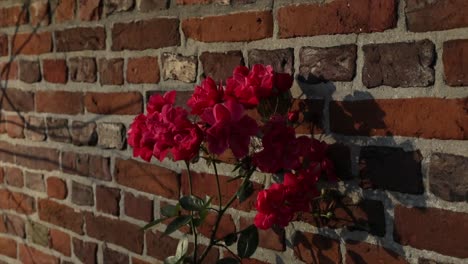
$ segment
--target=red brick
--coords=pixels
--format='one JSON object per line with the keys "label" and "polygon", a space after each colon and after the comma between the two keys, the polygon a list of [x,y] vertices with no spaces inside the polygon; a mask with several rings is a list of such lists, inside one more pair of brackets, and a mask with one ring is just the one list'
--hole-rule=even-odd
{"label": "red brick", "polygon": [[41,199],[38,201],[39,207],[39,218],[43,221],[65,228],[74,232],[78,234],[84,234],[82,229],[84,221],[82,213],[71,208],[67,206],[48,199]]}
{"label": "red brick", "polygon": [[19,67],[20,75],[19,79],[24,82],[29,83],[36,83],[40,81],[41,80],[41,76],[40,65],[38,61],[34,60],[20,60],[19,63]]}
{"label": "red brick", "polygon": [[191,18],[187,19],[182,22],[182,28],[185,35],[188,38],[203,42],[231,42],[252,41],[273,37],[273,17],[271,11],[259,11],[257,12],[248,12],[217,16],[198,18]]}
{"label": "red brick", "polygon": [[112,59],[105,59],[103,58],[99,60],[99,67],[100,81],[101,85],[122,85],[124,81],[123,72],[124,60],[120,58]]}
{"label": "red brick", "polygon": [[4,99],[2,101],[1,108],[7,111],[12,111],[27,112],[34,111],[34,93],[17,89],[12,88],[2,89],[0,94]]}
{"label": "red brick", "polygon": [[[126,23],[116,23],[112,29],[112,42],[113,40],[112,50],[117,51],[128,49],[129,50],[135,50],[156,49],[164,47],[175,46],[180,45],[179,23],[179,19],[159,18],[149,20]],[[159,37],[161,36],[166,36],[163,38]]]}
{"label": "red brick", "polygon": [[53,249],[61,253],[66,256],[71,256],[71,240],[70,235],[64,232],[60,231],[56,229],[51,229],[49,234],[50,236],[50,244]]}
{"label": "red brick", "polygon": [[71,28],[60,31],[55,31],[56,47],[57,52],[83,51],[81,50],[104,50],[106,46],[105,41],[106,37],[106,33],[104,27],[80,27],[78,28]]}
{"label": "red brick", "polygon": [[88,112],[107,115],[111,114],[122,115],[136,115],[142,112],[143,103],[143,99],[141,93],[137,92],[124,92],[106,93],[88,92],[85,96],[85,105]]}
{"label": "red brick", "polygon": [[[234,233],[236,232],[236,228],[235,224],[231,215],[227,214],[225,214],[220,221],[219,224],[217,232],[215,236],[216,239],[221,239],[225,237],[229,234]],[[210,238],[215,224],[217,219],[217,214],[215,213],[209,213],[200,227],[198,227],[199,232],[204,236],[208,238]]]}
{"label": "red brick", "polygon": [[[259,229],[259,247],[264,248],[270,249],[278,251],[286,251],[285,236],[285,229],[278,227],[274,227],[266,230]],[[253,218],[240,218],[240,229],[242,230],[253,224]]]}
{"label": "red brick", "polygon": [[50,32],[45,32],[41,33],[27,33],[17,34],[12,40],[12,54],[19,54],[34,55],[46,53],[52,51],[52,36]]}
{"label": "red brick", "polygon": [[21,188],[24,184],[24,178],[22,170],[18,168],[12,167],[5,167],[4,171],[5,175],[5,179],[7,184],[13,186]]}
{"label": "red brick", "polygon": [[15,149],[16,153],[16,164],[39,170],[46,170],[50,171],[59,169],[59,151],[55,149],[46,148],[42,147],[35,147],[23,146],[17,145]]}
{"label": "red brick", "polygon": [[4,169],[0,167],[0,184],[3,184],[4,182]]}
{"label": "red brick", "polygon": [[79,1],[79,16],[80,20],[85,21],[99,20],[101,16],[102,12],[102,5],[101,0],[87,0],[83,1]]}
{"label": "red brick", "polygon": [[18,79],[18,71],[19,73],[18,67],[18,63],[15,61],[11,62],[0,62],[0,80],[14,80]]}
{"label": "red brick", "polygon": [[0,255],[2,255],[10,257],[16,259],[17,255],[17,244],[15,240],[7,238],[1,237],[0,238]]}
{"label": "red brick", "polygon": [[[332,132],[350,135],[375,136],[387,136],[396,135],[413,137],[447,139],[468,139],[468,117],[465,110],[468,103],[468,99],[415,98],[416,99],[391,99],[331,102],[330,105],[330,126]],[[444,112],[439,110],[444,108]]]}
{"label": "red brick", "polygon": [[34,213],[36,210],[34,206],[35,202],[34,198],[28,195],[22,193],[14,192],[10,191],[6,189],[0,189],[0,209],[13,210],[19,213],[28,215]]}
{"label": "red brick", "polygon": [[46,81],[52,83],[56,83],[63,84],[67,83],[68,73],[66,62],[64,59],[46,59],[44,60],[43,61],[43,76]]}
{"label": "red brick", "polygon": [[98,211],[118,216],[119,214],[120,191],[120,189],[116,188],[112,188],[104,186],[96,186],[96,207]]}
{"label": "red brick", "polygon": [[358,33],[381,32],[396,26],[397,16],[396,10],[397,4],[395,0],[359,0],[355,1],[343,0],[337,0],[323,4],[290,5],[279,9],[277,17],[278,21],[280,38],[287,38],[307,36]]}
{"label": "red brick", "polygon": [[440,0],[436,1],[424,0],[408,0],[406,4],[406,11],[405,9],[407,26],[409,31],[418,32],[435,31],[467,27],[468,25],[468,2],[461,0]]}
{"label": "red brick", "polygon": [[76,57],[69,60],[70,70],[70,80],[76,82],[81,82],[92,83],[96,82],[97,78],[97,66],[95,58],[91,57]]}
{"label": "red brick", "polygon": [[127,66],[127,83],[158,83],[160,79],[160,72],[158,64],[158,57],[142,57],[140,58],[129,58]]}
{"label": "red brick", "polygon": [[162,232],[157,231],[156,230],[154,234],[153,231],[147,231],[146,234],[147,254],[152,257],[156,258],[160,260],[163,260],[170,256],[173,256],[178,244],[178,240],[173,238],[169,236],[164,236]]}
{"label": "red brick", "polygon": [[9,52],[8,40],[8,36],[6,34],[0,33],[0,57],[3,56],[8,56]]}
{"label": "red brick", "polygon": [[48,177],[46,183],[47,181],[47,193],[48,197],[54,198],[62,200],[66,198],[68,193],[68,188],[67,190],[66,182],[61,179],[54,177]]}
{"label": "red brick", "polygon": [[203,67],[203,73],[205,77],[211,77],[217,83],[222,82],[224,83],[226,79],[232,75],[234,68],[240,65],[244,65],[244,59],[241,51],[230,51],[225,53],[217,52],[203,52],[200,57],[201,62]]}
{"label": "red brick", "polygon": [[35,93],[36,107],[36,112],[44,112],[62,114],[78,114],[83,112],[83,94],[79,92],[57,91],[39,91]]}
{"label": "red brick", "polygon": [[294,254],[301,260],[307,263],[324,263],[326,264],[341,263],[340,243],[335,240],[321,235],[303,232],[296,232],[293,236],[293,246]]}
{"label": "red brick", "polygon": [[5,214],[4,217],[4,232],[17,237],[24,238],[25,238],[26,234],[25,227],[25,221],[21,217],[14,215],[9,214]]}
{"label": "red brick", "polygon": [[15,151],[14,152],[15,146],[6,142],[2,141],[0,141],[0,160],[4,162],[14,163],[14,159]]}
{"label": "red brick", "polygon": [[464,86],[468,85],[468,74],[466,70],[468,67],[468,38],[463,40],[454,40],[445,42],[443,46],[443,55],[444,73],[445,81],[448,85],[453,86]]}
{"label": "red brick", "polygon": [[132,260],[132,264],[151,264],[151,262],[149,262],[133,257]]}
{"label": "red brick", "polygon": [[129,264],[129,258],[128,254],[125,254],[111,249],[107,247],[106,246],[103,250],[103,261],[104,263],[123,264]]}
{"label": "red brick", "polygon": [[92,186],[87,185],[83,184],[73,181],[72,184],[72,192],[71,196],[72,202],[73,203],[77,205],[92,206],[94,205],[94,195]]}
{"label": "red brick", "polygon": [[84,153],[66,152],[62,152],[62,168],[63,172],[71,174],[76,174],[82,176],[94,178],[107,181],[111,180],[110,169],[110,158],[95,155],[91,155]]}
{"label": "red brick", "polygon": [[74,0],[58,0],[56,8],[54,14],[56,23],[60,23],[74,19],[75,10],[76,6],[75,5],[76,1]]}
{"label": "red brick", "polygon": [[179,195],[180,179],[179,175],[175,172],[165,168],[146,163],[138,162],[134,160],[127,160],[117,159],[116,162],[114,175],[117,182],[122,185],[129,187],[152,194],[159,195],[167,198],[178,199]]}
{"label": "red brick", "polygon": [[24,10],[22,6],[11,6],[13,7],[0,8],[0,27],[6,27],[20,25],[26,24],[28,22],[27,11],[25,8]]}
{"label": "red brick", "polygon": [[49,4],[46,0],[46,2],[42,1],[35,1],[30,4],[29,8],[30,20],[31,25],[36,26],[45,26],[49,25],[50,21],[49,13]]}
{"label": "red brick", "polygon": [[248,59],[250,67],[256,64],[272,65],[274,71],[276,72],[292,74],[294,73],[294,48],[285,48],[287,49],[267,50],[256,49],[248,51]]}
{"label": "red brick", "polygon": [[5,124],[5,128],[7,133],[9,137],[14,138],[24,138],[24,133],[23,135],[25,125],[25,121],[24,121],[23,117],[17,114],[13,114],[15,115],[6,115],[4,116]]}
{"label": "red brick", "polygon": [[19,247],[19,260],[24,264],[34,264],[38,263],[49,264],[58,264],[61,260],[57,257],[44,253],[39,250],[29,246],[23,245],[25,244],[20,244]]}
{"label": "red brick", "polygon": [[364,260],[369,263],[385,263],[406,264],[408,263],[403,257],[392,251],[383,247],[378,246],[366,243],[365,242],[347,241],[346,246],[347,250],[346,259],[346,264],[360,264]]}
{"label": "red brick", "polygon": [[82,262],[86,264],[93,264],[97,263],[97,249],[98,245],[95,243],[82,241],[75,238],[73,238],[73,243],[74,255]]}
{"label": "red brick", "polygon": [[468,227],[466,224],[468,221],[468,214],[453,212],[445,210],[433,208],[408,208],[401,206],[397,206],[394,213],[395,217],[394,224],[394,236],[395,240],[402,245],[408,245],[420,249],[424,249],[437,252],[446,255],[462,258],[468,258],[468,244],[465,242],[468,235]]}
{"label": "red brick", "polygon": [[102,241],[106,241],[123,247],[133,252],[141,254],[143,250],[143,232],[140,227],[124,221],[120,220],[113,219],[101,216],[94,216],[90,214],[86,214],[86,232],[88,236],[95,238]]}
{"label": "red brick", "polygon": [[125,213],[126,215],[146,222],[150,222],[153,218],[153,201],[143,196],[136,196],[130,193],[125,193],[124,203],[125,205]]}

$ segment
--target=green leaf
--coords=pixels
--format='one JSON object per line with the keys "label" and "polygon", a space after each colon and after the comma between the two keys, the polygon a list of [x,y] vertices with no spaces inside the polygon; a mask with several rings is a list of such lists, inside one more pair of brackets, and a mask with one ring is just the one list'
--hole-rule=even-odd
{"label": "green leaf", "polygon": [[165,231],[164,230],[164,235],[168,235],[172,233],[180,228],[185,225],[189,223],[191,219],[191,216],[177,216],[172,222],[168,224]]}
{"label": "green leaf", "polygon": [[202,199],[195,196],[182,196],[179,201],[182,208],[189,211],[202,211],[204,208],[205,210],[205,203]]}
{"label": "green leaf", "polygon": [[253,185],[251,181],[246,181],[241,187],[238,191],[237,195],[240,203],[241,203],[251,196],[253,192]]}
{"label": "green leaf", "polygon": [[166,217],[173,217],[178,215],[180,210],[180,205],[178,204],[176,205],[167,205],[161,208],[160,212],[162,213],[160,214]]}
{"label": "green leaf", "polygon": [[253,255],[256,250],[258,246],[259,241],[259,237],[257,228],[253,225],[252,225],[240,232],[239,240],[238,241],[237,246],[238,256],[242,258],[247,258]]}
{"label": "green leaf", "polygon": [[141,229],[146,230],[162,222],[168,218],[160,218],[162,219],[158,219],[151,222],[146,225]]}
{"label": "green leaf", "polygon": [[177,247],[175,257],[179,259],[183,259],[185,256],[187,252],[188,248],[188,239],[185,235],[179,242]]}
{"label": "green leaf", "polygon": [[223,238],[223,240],[227,247],[228,246],[229,246],[233,244],[237,241],[237,233],[233,233],[229,234]]}
{"label": "green leaf", "polygon": [[219,259],[216,263],[217,264],[238,264],[240,263],[238,259],[230,257],[226,257],[228,258]]}

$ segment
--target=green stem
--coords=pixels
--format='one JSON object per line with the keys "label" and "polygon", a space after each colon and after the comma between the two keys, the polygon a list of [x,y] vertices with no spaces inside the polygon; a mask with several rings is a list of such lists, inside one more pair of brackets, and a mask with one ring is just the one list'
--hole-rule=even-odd
{"label": "green stem", "polygon": [[[194,223],[193,214],[194,214],[193,211],[191,213],[192,217],[190,222],[194,238],[194,244],[193,263],[196,264],[197,264],[197,259],[198,241],[198,237],[196,228]],[[189,162],[185,161],[187,169],[190,195],[192,196],[193,195],[192,180],[192,175],[190,170],[190,166]]]}
{"label": "green stem", "polygon": [[214,170],[216,178],[217,189],[218,193],[219,207],[219,211],[223,210],[222,209],[222,199],[220,183],[219,177],[216,164],[216,161],[213,160],[212,163],[213,161]]}

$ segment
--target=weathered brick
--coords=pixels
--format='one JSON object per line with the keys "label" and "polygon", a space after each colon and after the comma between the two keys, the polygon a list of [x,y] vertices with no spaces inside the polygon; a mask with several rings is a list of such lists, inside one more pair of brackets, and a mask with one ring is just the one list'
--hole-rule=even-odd
{"label": "weathered brick", "polygon": [[104,186],[96,186],[96,207],[98,211],[118,216],[119,214],[120,189],[116,188],[112,188]]}
{"label": "weathered brick", "polygon": [[43,117],[28,116],[24,133],[25,138],[32,141],[44,141],[46,138],[46,126],[45,121]]}
{"label": "weathered brick", "polygon": [[34,213],[36,210],[34,206],[35,202],[34,198],[28,195],[21,193],[11,191],[7,189],[0,189],[0,209],[9,210],[13,210],[19,213],[28,215]]}
{"label": "weathered brick", "polygon": [[163,53],[162,58],[163,76],[164,80],[170,80],[168,79],[183,81],[181,82],[191,83],[196,80],[197,72],[197,59],[193,56],[188,57],[177,54],[167,53]]}
{"label": "weathered brick", "polygon": [[14,163],[15,153],[14,148],[15,150],[15,146],[12,144],[8,143],[4,141],[0,141],[0,159],[1,161],[10,163]]}
{"label": "weathered brick", "polygon": [[18,5],[16,6],[8,7],[4,7],[0,8],[0,27],[6,27],[20,25],[26,24],[28,21],[27,10],[22,7],[23,6]]}
{"label": "weathered brick", "polygon": [[271,11],[258,11],[256,12],[250,12],[238,13],[220,16],[215,16],[199,18],[190,18],[182,21],[182,28],[185,35],[188,38],[203,42],[230,42],[251,41],[273,37],[273,17]]}
{"label": "weathered brick", "polygon": [[127,192],[124,197],[124,201],[125,207],[124,207],[126,215],[146,222],[150,222],[153,218],[153,201],[143,196],[136,196],[132,194]]}
{"label": "weathered brick", "polygon": [[123,74],[123,70],[124,60],[120,58],[112,59],[107,59],[101,58],[103,59],[99,59],[99,67],[100,81],[101,85],[122,85],[124,82]]}
{"label": "weathered brick", "polygon": [[138,9],[138,11],[144,12],[148,12],[150,11],[167,9],[169,5],[169,1],[167,0],[136,0]]}
{"label": "weathered brick", "polygon": [[83,94],[79,92],[57,91],[39,91],[35,93],[36,109],[37,112],[44,112],[62,114],[78,114],[83,112]]}
{"label": "weathered brick", "polygon": [[[453,139],[468,139],[468,119],[465,108],[468,103],[468,99],[413,98],[415,99],[387,99],[352,101],[332,101],[330,104],[330,127],[332,132],[350,135],[375,136],[388,136],[395,135],[426,138]],[[439,110],[444,108],[444,112]]]}
{"label": "weathered brick", "polygon": [[58,257],[44,253],[41,251],[35,248],[28,246],[24,244],[19,244],[19,260],[24,264],[46,263],[49,264],[57,264],[61,261]]}
{"label": "weathered brick", "polygon": [[30,22],[33,26],[45,26],[49,25],[50,21],[49,13],[50,15],[49,5],[48,1],[35,1],[30,4],[29,8]]}
{"label": "weathered brick", "polygon": [[27,112],[34,111],[34,93],[13,88],[9,88],[5,89],[1,89],[0,96],[4,98],[2,101],[1,106],[2,109],[8,111],[23,112]]}
{"label": "weathered brick", "polygon": [[385,263],[406,264],[408,263],[403,257],[392,251],[383,247],[378,246],[370,244],[364,242],[350,241],[346,241],[346,248],[347,249],[346,256],[346,263],[353,264],[360,264],[364,260],[369,263]]}
{"label": "weathered brick", "polygon": [[47,130],[48,138],[53,141],[68,143],[71,142],[71,136],[68,127],[68,120],[59,118],[48,117],[46,118]]}
{"label": "weathered brick", "polygon": [[218,83],[225,80],[232,75],[234,68],[240,65],[244,65],[244,59],[241,51],[229,51],[227,52],[203,52],[200,57],[203,69],[203,75],[206,77],[210,77]]}
{"label": "weathered brick", "polygon": [[356,45],[345,45],[341,46],[324,48],[308,47],[301,48],[299,56],[300,56],[299,78],[303,81],[313,83],[331,81],[352,81],[355,75],[356,69],[357,47]]}
{"label": "weathered brick", "polygon": [[0,57],[3,56],[7,56],[9,54],[8,37],[6,34],[0,33]]}
{"label": "weathered brick", "polygon": [[72,184],[72,190],[71,199],[73,203],[78,205],[93,206],[94,204],[94,199],[93,190],[92,186],[81,184],[77,182],[73,181]]}
{"label": "weathered brick", "polygon": [[100,147],[108,149],[124,149],[125,147],[126,130],[124,125],[120,123],[98,123],[97,128],[98,141],[97,144]]}
{"label": "weathered brick", "polygon": [[77,58],[71,58],[69,62],[70,68],[70,80],[77,82],[83,82],[92,83],[96,82],[97,78],[97,67],[95,59],[90,57],[81,57]]}
{"label": "weathered brick", "polygon": [[120,12],[127,11],[133,8],[134,4],[134,0],[104,0],[104,4],[106,16],[112,14],[116,12]]}
{"label": "weathered brick", "polygon": [[24,186],[24,177],[23,172],[20,168],[12,167],[5,167],[4,169],[5,177],[5,181],[8,185],[20,188]]}
{"label": "weathered brick", "polygon": [[65,181],[56,177],[48,177],[46,181],[47,183],[47,193],[48,197],[54,198],[62,200],[66,198],[68,193],[68,191],[67,186]]}
{"label": "weathered brick", "polygon": [[32,222],[34,221],[29,220],[26,226],[26,231],[28,240],[35,244],[42,245],[40,246],[48,247],[49,243],[49,229],[45,226],[37,222]]}
{"label": "weathered brick", "polygon": [[34,169],[41,170],[46,170],[50,171],[59,169],[59,151],[55,149],[40,147],[32,147],[16,145],[16,150],[17,151],[16,158],[16,163],[23,166]]}
{"label": "weathered brick", "polygon": [[448,85],[453,86],[464,86],[468,85],[468,72],[464,69],[468,68],[468,38],[463,40],[455,40],[444,42],[443,47],[443,53],[444,75],[445,81]]}
{"label": "weathered brick", "polygon": [[51,248],[61,253],[66,256],[71,256],[71,240],[70,235],[64,232],[60,231],[56,229],[51,229],[50,232],[50,244]]}
{"label": "weathered brick", "polygon": [[463,156],[440,153],[435,153],[431,156],[429,168],[429,187],[431,192],[443,199],[448,201],[459,202],[468,201],[468,158]]}
{"label": "weathered brick", "polygon": [[249,62],[250,66],[257,64],[272,65],[274,71],[276,72],[292,74],[294,73],[294,51],[291,47],[286,49],[270,50],[262,50],[258,49],[250,50],[248,54]]}
{"label": "weathered brick", "polygon": [[307,263],[341,263],[342,260],[340,250],[340,246],[339,242],[335,240],[321,235],[304,232],[296,232],[293,236],[293,247],[295,256],[301,260]]}
{"label": "weathered brick", "polygon": [[137,226],[127,222],[121,220],[113,219],[101,216],[94,216],[90,214],[86,214],[86,231],[89,236],[97,239],[106,241],[123,247],[133,252],[141,254],[143,250],[143,232],[141,228]]}
{"label": "weathered brick", "polygon": [[[112,29],[112,38],[113,42],[112,46],[112,50],[117,51],[128,49],[129,50],[135,50],[156,49],[164,47],[175,46],[180,45],[179,23],[179,19],[159,18],[149,20],[126,23],[116,23]],[[161,36],[166,36],[163,38],[159,37]]]}
{"label": "weathered brick", "polygon": [[89,156],[89,176],[98,179],[106,181],[110,181],[112,177],[111,178],[110,169],[110,159],[111,158],[94,155]]}
{"label": "weathered brick", "polygon": [[45,81],[52,83],[64,84],[67,83],[68,75],[68,69],[66,64],[66,60],[62,59],[47,59],[43,60],[43,76]]}
{"label": "weathered brick", "polygon": [[158,83],[160,79],[160,72],[158,64],[158,57],[141,57],[139,58],[129,58],[127,66],[127,83]]}
{"label": "weathered brick", "polygon": [[405,10],[407,26],[409,31],[418,32],[435,31],[467,27],[468,25],[468,16],[467,18],[468,3],[463,0],[440,0],[436,1],[424,0],[408,0],[406,4],[406,8]]}
{"label": "weathered brick", "polygon": [[101,16],[102,12],[102,5],[101,0],[87,0],[85,1],[79,1],[79,16],[80,20],[84,21],[88,21],[99,20]]}
{"label": "weathered brick", "polygon": [[435,57],[434,44],[428,40],[422,40],[417,42],[382,44],[372,44],[363,46],[364,56],[364,63],[362,77],[362,81],[366,87],[371,88],[383,85],[394,87],[424,87],[434,84],[434,69]]}
{"label": "weathered brick", "polygon": [[9,137],[14,138],[24,138],[24,132],[23,134],[25,123],[25,119],[24,121],[23,117],[18,114],[13,114],[15,115],[5,115],[4,118],[6,125],[5,123],[5,128],[7,133]]}
{"label": "weathered brick", "polygon": [[88,112],[107,115],[111,114],[120,115],[134,115],[138,114],[142,112],[143,103],[143,99],[141,93],[137,92],[124,92],[106,93],[88,92],[85,96],[85,105]]}
{"label": "weathered brick", "polygon": [[91,155],[83,153],[67,152],[63,152],[62,157],[62,168],[63,172],[71,174],[75,174],[83,176],[88,177],[109,181],[111,178],[109,165],[110,163],[110,159],[105,157],[95,155]]}
{"label": "weathered brick", "polygon": [[424,191],[422,180],[421,166],[422,156],[419,151],[404,151],[403,149],[390,147],[379,147],[369,146],[361,148],[359,160],[361,184],[365,188],[379,188],[387,190],[413,194],[422,194]]}
{"label": "weathered brick", "polygon": [[17,242],[14,240],[9,238],[1,237],[0,238],[0,254],[12,258],[16,259],[17,255]]}
{"label": "weathered brick", "polygon": [[20,75],[19,79],[24,82],[28,83],[32,83],[39,82],[41,79],[41,74],[39,62],[37,61],[20,60],[19,65]]}
{"label": "weathered brick", "polygon": [[166,259],[168,257],[173,255],[177,247],[178,240],[171,237],[163,235],[163,233],[158,231],[147,231],[146,234],[147,254],[152,257],[162,260]]}
{"label": "weathered brick", "polygon": [[15,61],[11,61],[13,62],[0,62],[0,80],[16,80],[18,77],[18,63]]}
{"label": "weathered brick", "polygon": [[58,0],[57,5],[56,5],[54,14],[56,23],[60,23],[68,21],[74,19],[76,6],[76,1],[74,0]]}
{"label": "weathered brick", "polygon": [[95,145],[97,142],[96,124],[93,122],[89,122],[73,121],[71,128],[71,133],[72,141],[74,145],[82,146],[83,145],[88,146]]}
{"label": "weathered brick", "polygon": [[445,210],[433,208],[408,208],[398,205],[395,209],[394,213],[395,217],[394,224],[394,236],[395,240],[402,245],[409,245],[415,248],[433,251],[446,255],[462,258],[468,257],[468,244],[464,242],[468,234],[468,228],[466,224],[468,220],[468,214],[453,212]]}
{"label": "weathered brick", "polygon": [[80,28],[73,28],[67,29],[60,31],[55,31],[56,47],[57,52],[66,52],[88,50],[104,50],[106,46],[105,41],[106,35],[104,27],[82,27]]}
{"label": "weathered brick", "polygon": [[30,189],[33,190],[40,192],[45,192],[46,189],[45,188],[44,176],[42,174],[30,172],[27,171],[23,174],[25,174],[25,186]]}
{"label": "weathered brick", "polygon": [[168,198],[177,199],[179,196],[179,192],[180,178],[178,174],[168,169],[154,165],[135,161],[136,160],[127,160],[117,159],[116,162],[114,175],[116,180],[119,184],[149,193],[162,196]]}
{"label": "weathered brick", "polygon": [[39,218],[42,220],[50,223],[64,228],[72,231],[78,234],[84,234],[82,229],[84,221],[82,213],[71,208],[67,206],[48,199],[41,199],[38,201],[39,209]]}
{"label": "weathered brick", "polygon": [[130,263],[129,262],[129,258],[128,254],[125,254],[105,247],[103,250],[103,259],[104,263],[126,264]]}
{"label": "weathered brick", "polygon": [[380,32],[395,27],[397,19],[397,4],[395,0],[359,0],[351,2],[347,0],[336,0],[322,4],[317,4],[295,5],[286,6],[278,10],[277,18],[279,27],[279,37],[282,38],[337,34],[361,33]]}
{"label": "weathered brick", "polygon": [[25,238],[26,234],[25,227],[25,221],[21,217],[14,215],[9,214],[5,214],[4,217],[4,221],[6,234],[7,233],[17,237],[24,238]]}
{"label": "weathered brick", "polygon": [[75,256],[84,263],[89,264],[93,264],[97,263],[97,244],[92,242],[87,242],[80,240],[76,238],[73,238],[73,251]]}
{"label": "weathered brick", "polygon": [[49,32],[45,32],[41,33],[23,33],[15,35],[15,38],[12,38],[12,53],[15,54],[36,55],[46,53],[52,51],[52,34]]}

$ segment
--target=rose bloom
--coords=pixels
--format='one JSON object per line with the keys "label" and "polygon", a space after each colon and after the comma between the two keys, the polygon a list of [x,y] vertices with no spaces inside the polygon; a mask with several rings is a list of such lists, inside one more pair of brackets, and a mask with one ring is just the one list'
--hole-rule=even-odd
{"label": "rose bloom", "polygon": [[189,100],[188,99],[187,105],[192,109],[191,112],[193,114],[199,115],[203,113],[204,109],[211,107],[218,103],[221,103],[223,99],[223,90],[221,84],[218,88],[213,79],[208,77],[203,80],[200,86],[196,86],[194,92]]}

